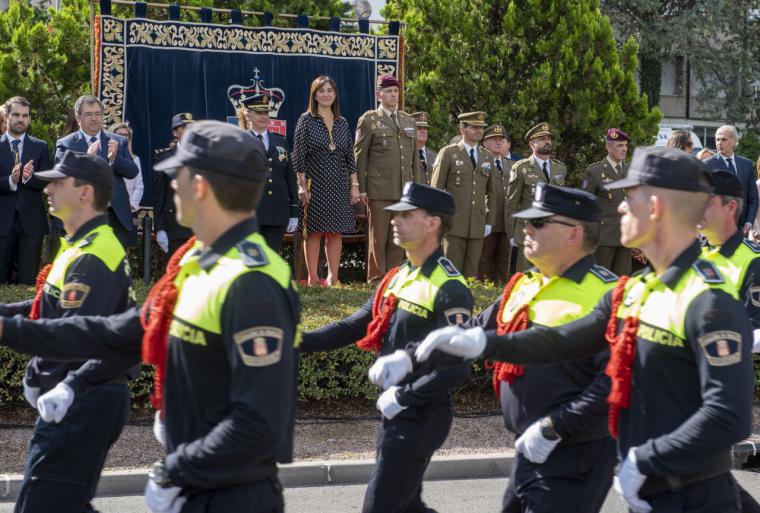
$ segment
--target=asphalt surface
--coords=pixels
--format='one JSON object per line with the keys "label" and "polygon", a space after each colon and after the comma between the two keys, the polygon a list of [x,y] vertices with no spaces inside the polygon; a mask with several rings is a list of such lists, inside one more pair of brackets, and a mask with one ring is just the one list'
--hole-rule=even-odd
{"label": "asphalt surface", "polygon": [[[440,481],[429,481],[424,483],[423,496],[429,506],[441,513],[498,512],[502,495],[507,483],[507,479],[474,479],[472,480]],[[347,513],[360,511],[366,485],[348,485],[342,486],[299,487],[287,488],[285,492],[287,511],[291,513],[307,512],[312,513],[328,512],[333,513]],[[148,513],[141,496],[123,496],[97,499],[94,505],[103,513]],[[760,500],[760,473],[743,472],[734,472],[735,477],[756,499]],[[602,511],[606,513],[626,513],[627,509],[614,491],[610,491]],[[13,509],[12,503],[0,503],[0,513],[10,513]]]}

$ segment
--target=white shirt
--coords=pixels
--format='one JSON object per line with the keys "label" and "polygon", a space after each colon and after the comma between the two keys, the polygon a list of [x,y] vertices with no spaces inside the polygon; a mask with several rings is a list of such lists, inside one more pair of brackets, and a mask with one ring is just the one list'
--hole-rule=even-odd
{"label": "white shirt", "polygon": [[136,213],[140,208],[140,204],[144,191],[144,186],[141,169],[141,163],[138,156],[134,156],[133,159],[138,169],[137,175],[133,178],[123,178],[127,189],[131,211]]}
{"label": "white shirt", "polygon": [[468,156],[470,155],[470,150],[474,148],[474,157],[477,164],[478,158],[478,153],[477,146],[469,146],[463,139],[462,143],[465,149]]}
{"label": "white shirt", "polygon": [[[93,136],[88,135],[89,134],[84,133],[82,129],[78,130],[86,142],[89,148],[89,144],[93,144],[89,141],[91,140]],[[101,131],[98,131],[94,136],[96,138],[96,142],[100,141],[101,135]]]}
{"label": "white shirt", "polygon": [[550,171],[551,167],[550,162],[549,160],[543,160],[538,157],[535,154],[533,157],[538,165],[539,169],[543,170],[544,163],[548,164],[547,165],[547,172],[551,177]]}
{"label": "white shirt", "polygon": [[724,161],[724,162],[726,166],[730,171],[730,167],[727,159],[731,159],[734,169],[736,169],[736,155],[734,154],[728,157],[721,154],[719,154]]}
{"label": "white shirt", "polygon": [[[18,137],[19,138],[14,138],[10,131],[7,131],[8,141],[9,146],[12,150],[12,142],[15,140],[19,140],[18,150],[19,158],[20,160],[23,153],[23,148],[25,137],[25,133]],[[17,191],[17,184],[13,182],[12,176],[11,178],[10,174],[8,178],[11,191]],[[20,164],[21,162],[22,168],[20,178],[22,183],[26,183],[32,178],[24,179],[23,174],[23,167],[24,163],[19,160]]]}
{"label": "white shirt", "polygon": [[269,150],[269,141],[268,132],[266,129],[264,132],[260,133],[255,130],[252,129],[251,132],[254,136],[258,138],[259,135],[261,135],[261,139],[267,151]]}

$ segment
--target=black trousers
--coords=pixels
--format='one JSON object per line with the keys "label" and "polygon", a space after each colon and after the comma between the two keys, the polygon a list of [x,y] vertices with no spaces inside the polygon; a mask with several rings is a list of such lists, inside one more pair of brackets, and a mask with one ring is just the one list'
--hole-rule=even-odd
{"label": "black trousers", "polygon": [[652,513],[738,513],[742,511],[739,487],[730,472],[726,472],[715,477],[694,483],[685,487],[681,492],[664,492],[651,496],[642,496],[641,498],[649,502],[652,507]]}
{"label": "black trousers", "polygon": [[129,387],[125,384],[107,384],[96,386],[76,398],[61,423],[49,423],[38,418],[30,444],[24,478],[14,512],[19,513],[80,513],[93,510],[89,504],[94,496],[102,468],[111,445],[117,440],[128,418],[130,399]]}
{"label": "black trousers", "polygon": [[181,513],[231,513],[235,512],[256,513],[284,513],[284,499],[282,493],[282,486],[276,476],[274,476],[263,480],[189,494]]}
{"label": "black trousers", "polygon": [[601,509],[610,488],[617,459],[614,441],[610,437],[572,445],[556,447],[544,464],[536,464],[526,459],[521,453],[517,453],[507,489],[504,496],[502,513],[596,513]]}
{"label": "black trousers", "polygon": [[40,266],[43,236],[34,236],[26,235],[23,231],[19,217],[19,212],[15,211],[11,230],[6,236],[0,236],[0,283],[5,284],[11,283],[14,267],[16,271],[14,283],[26,285],[34,285]]}
{"label": "black trousers", "polygon": [[259,227],[261,233],[270,248],[279,253],[281,252],[282,244],[282,239],[287,227],[286,225],[263,225]]}

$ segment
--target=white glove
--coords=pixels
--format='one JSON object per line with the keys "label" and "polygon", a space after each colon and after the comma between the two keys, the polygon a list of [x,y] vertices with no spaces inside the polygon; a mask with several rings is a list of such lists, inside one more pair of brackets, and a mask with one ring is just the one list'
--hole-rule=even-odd
{"label": "white glove", "polygon": [[544,463],[554,449],[561,441],[561,437],[554,440],[550,440],[544,437],[541,432],[540,419],[530,425],[526,431],[516,440],[515,447],[516,451],[522,453],[529,461],[539,464]]}
{"label": "white glove", "polygon": [[40,387],[33,387],[26,384],[26,381],[23,381],[23,393],[26,400],[34,409],[37,409],[37,400],[39,396],[40,392]]}
{"label": "white glove", "polygon": [[413,366],[410,356],[403,350],[396,350],[394,353],[378,358],[374,364],[370,367],[368,374],[370,382],[385,389],[397,384],[409,373],[413,370]]}
{"label": "white glove", "polygon": [[492,232],[492,225],[486,223],[484,233],[484,237],[488,237]]}
{"label": "white glove", "polygon": [[[430,333],[415,351],[415,357],[418,362],[422,362],[428,359],[431,353],[436,349],[454,356],[459,356],[465,359],[474,359],[478,357],[483,353],[486,343],[486,338],[485,331],[479,327],[468,329],[464,329],[454,326],[449,326]],[[452,330],[445,333],[437,334],[447,330]],[[455,329],[459,331],[452,331]]]}
{"label": "white glove", "polygon": [[60,382],[53,389],[39,397],[37,401],[37,405],[41,418],[47,422],[51,422],[60,423],[66,414],[75,397],[75,393],[67,384]]}
{"label": "white glove", "polygon": [[754,330],[753,335],[753,347],[752,352],[755,353],[760,353],[760,329],[756,330]]}
{"label": "white glove", "polygon": [[156,411],[154,418],[153,433],[155,438],[164,449],[166,448],[166,434],[165,425],[161,417],[161,411]]}
{"label": "white glove", "polygon": [[392,419],[399,413],[407,408],[399,404],[396,397],[396,392],[401,388],[397,386],[392,386],[380,395],[376,403],[376,407],[383,415],[387,419]]}
{"label": "white glove", "polygon": [[287,233],[292,233],[296,231],[298,225],[299,219],[297,218],[289,218],[288,224],[286,230]]}
{"label": "white glove", "polygon": [[165,230],[161,230],[156,233],[156,240],[159,247],[164,253],[168,253],[169,249],[168,236]]}
{"label": "white glove", "polygon": [[651,505],[647,502],[639,498],[639,491],[647,478],[638,470],[636,458],[635,448],[631,447],[617,474],[614,478],[613,485],[614,489],[619,493],[634,513],[647,513],[651,511]]}
{"label": "white glove", "polygon": [[160,487],[153,481],[149,479],[145,489],[145,502],[149,509],[153,513],[180,513],[187,499],[183,496],[179,496],[182,490],[180,487],[173,486],[164,488]]}

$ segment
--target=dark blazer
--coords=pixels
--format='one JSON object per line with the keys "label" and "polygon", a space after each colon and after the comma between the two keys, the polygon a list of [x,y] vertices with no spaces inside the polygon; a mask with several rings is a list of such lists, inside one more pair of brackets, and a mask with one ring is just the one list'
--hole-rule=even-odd
{"label": "dark blazer", "polygon": [[297,191],[295,174],[293,170],[289,152],[287,150],[287,142],[285,138],[270,131],[268,135],[269,141],[268,158],[269,166],[269,175],[256,214],[260,226],[284,226],[288,224],[289,218],[299,218],[299,203]]}
{"label": "dark blazer", "polygon": [[[734,154],[733,159],[737,175],[742,185],[744,196],[743,198],[744,202],[742,214],[740,217],[739,229],[746,223],[752,225],[755,221],[759,203],[754,164],[748,159],[738,156]],[[729,170],[724,160],[720,155],[716,154],[705,162],[711,169],[718,170]]]}
{"label": "dark blazer", "polygon": [[[33,176],[25,184],[20,177],[16,191],[11,190],[8,178],[11,174],[14,165],[10,145],[10,139],[6,133],[0,137],[0,236],[7,235],[11,230],[14,218],[14,211],[18,208],[21,227],[25,235],[42,237],[48,230],[48,225],[45,205],[41,191],[45,188],[46,182]],[[21,159],[22,166],[32,159],[34,165],[34,172],[51,169],[48,143],[25,134],[24,138]]]}
{"label": "dark blazer", "polygon": [[[128,151],[126,139],[122,136],[101,129],[100,142],[101,147],[100,156],[107,160],[108,139],[115,139],[119,144],[119,149],[115,160],[111,165],[114,175],[114,189],[111,201],[111,207],[115,215],[126,231],[130,232],[134,230],[128,194],[123,178],[134,178],[139,171]],[[78,130],[58,140],[56,144],[55,162],[59,162],[66,150],[85,153],[91,144],[83,138],[82,131]]]}
{"label": "dark blazer", "polygon": [[[171,181],[164,172],[153,171],[153,178],[154,227],[156,232],[161,231],[166,231],[169,240],[185,240],[191,237],[193,234],[192,229],[179,225],[176,219],[176,208],[174,202],[174,191],[171,187],[170,183]],[[161,161],[174,155],[176,148],[174,145],[164,149],[154,151],[154,155],[153,166]]]}

